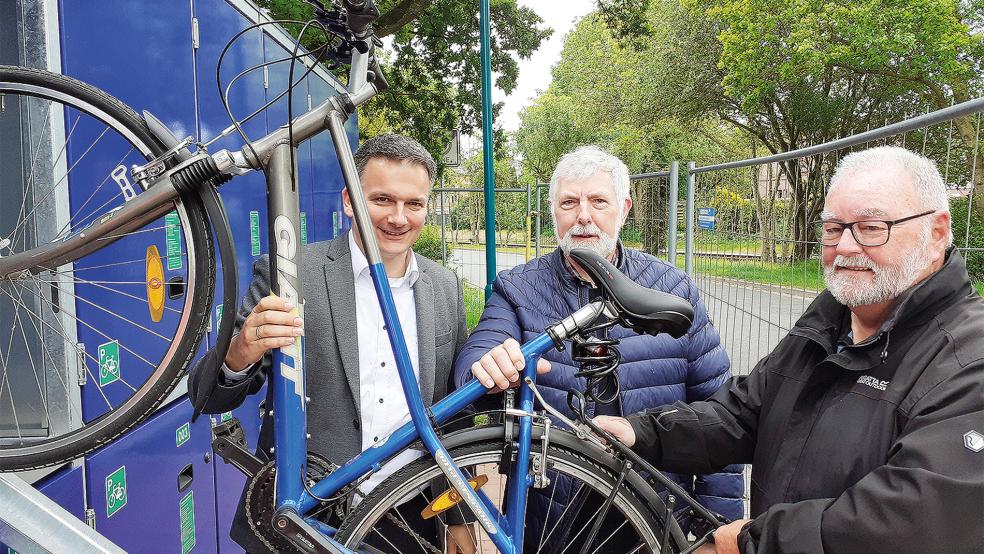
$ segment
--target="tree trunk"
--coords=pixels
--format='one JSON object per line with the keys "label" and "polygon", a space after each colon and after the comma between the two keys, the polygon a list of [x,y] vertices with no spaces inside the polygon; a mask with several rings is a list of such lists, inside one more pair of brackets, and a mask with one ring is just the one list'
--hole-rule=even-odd
{"label": "tree trunk", "polygon": [[666,242],[666,203],[664,187],[658,183],[649,182],[642,190],[643,207],[640,225],[643,242],[643,251],[658,257]]}

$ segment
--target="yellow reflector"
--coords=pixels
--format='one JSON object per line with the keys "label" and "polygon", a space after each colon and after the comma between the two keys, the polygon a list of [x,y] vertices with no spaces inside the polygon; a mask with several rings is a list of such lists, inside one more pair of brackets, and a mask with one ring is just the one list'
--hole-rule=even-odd
{"label": "yellow reflector", "polygon": [[[462,499],[461,495],[453,487],[440,495],[436,498],[426,507],[422,510],[421,514],[424,519],[429,519],[457,505]],[[488,479],[487,475],[482,474],[472,478],[468,482],[472,489],[476,491],[487,483]]]}
{"label": "yellow reflector", "polygon": [[164,311],[165,292],[165,288],[163,268],[160,255],[156,246],[152,245],[147,248],[146,255],[146,282],[148,303],[151,317],[154,322],[160,322]]}

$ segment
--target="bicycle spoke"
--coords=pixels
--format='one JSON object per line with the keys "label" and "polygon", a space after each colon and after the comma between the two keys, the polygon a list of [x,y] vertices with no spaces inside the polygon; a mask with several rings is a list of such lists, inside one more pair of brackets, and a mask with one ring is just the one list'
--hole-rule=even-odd
{"label": "bicycle spoke", "polygon": [[[26,214],[14,230],[16,232],[18,228],[23,228],[25,236],[27,228],[25,224],[42,204],[57,188],[62,182],[66,180],[68,176],[71,172],[99,142],[111,128],[107,125],[96,139],[68,169],[65,174],[59,178],[42,198],[34,200],[34,206],[30,212]],[[66,139],[66,147],[68,141]],[[11,236],[15,236],[12,232]]]}
{"label": "bicycle spoke", "polygon": [[[58,325],[60,329],[55,329],[53,325],[46,324],[65,341],[65,344],[75,349],[75,342],[68,336],[57,315],[53,310],[50,301],[47,306],[52,317]],[[99,382],[96,376],[92,373],[87,364],[82,364],[85,371],[95,384]],[[98,368],[100,361],[85,350],[74,350],[80,352],[94,362]],[[107,405],[112,405],[100,386],[97,389]],[[40,315],[27,312],[43,324],[47,323]],[[28,292],[33,292],[33,291],[27,288]],[[77,414],[81,415],[78,411]]]}
{"label": "bicycle spoke", "polygon": [[[17,229],[25,222],[28,217],[24,215],[27,205],[27,190],[33,190],[33,167],[29,179],[25,184],[25,194],[18,212],[18,218],[21,223],[17,224],[8,236],[11,241],[12,246],[15,242],[14,240]],[[71,127],[64,143],[52,163],[53,167],[60,160],[62,155],[66,151],[68,143],[74,133],[81,118],[82,113],[79,113],[76,118]],[[40,151],[40,142],[37,150]]]}
{"label": "bicycle spoke", "polygon": [[590,553],[593,554],[597,554],[605,544],[615,536],[618,532],[620,530],[629,522],[623,520],[622,523],[614,530],[599,544],[597,548]]}
{"label": "bicycle spoke", "polygon": [[[173,339],[164,336],[138,323],[133,321],[126,317],[81,296],[63,290],[56,285],[53,287],[59,291],[109,314],[122,320],[140,329],[165,341],[169,342]],[[33,280],[39,283],[43,282],[32,275]],[[145,360],[149,365],[155,365],[150,362]]]}
{"label": "bicycle spoke", "polygon": [[[79,268],[74,268],[73,273],[77,273],[83,271],[106,268],[109,267],[115,267],[138,263],[146,263],[146,257],[142,257],[137,259],[123,261]],[[165,263],[170,258],[167,256],[159,256],[158,259]],[[187,253],[183,252],[180,256],[182,258],[187,258]]]}
{"label": "bicycle spoke", "polygon": [[378,530],[375,529],[372,531],[393,548],[394,553],[399,553],[399,549],[384,535]]}
{"label": "bicycle spoke", "polygon": [[[31,346],[26,336],[24,323],[21,319],[21,309],[15,311],[15,319],[19,325],[15,327],[19,327],[21,336],[24,342],[25,351],[32,369],[40,398],[45,411],[44,414],[47,419],[49,413],[47,399],[43,389],[33,355]],[[43,344],[43,337],[39,336],[39,341]],[[43,371],[43,363],[42,368]]]}
{"label": "bicycle spoke", "polygon": [[[91,285],[143,303],[147,302],[147,299],[110,287],[103,285],[102,283],[120,284],[147,285],[147,283],[142,281],[92,281],[75,277],[74,282],[81,284]],[[67,282],[58,280],[50,281],[38,278],[38,281],[47,284],[63,283],[67,284]],[[179,314],[183,313],[182,311],[165,305],[163,309]]]}
{"label": "bicycle spoke", "polygon": [[[110,341],[117,340],[97,329],[87,322],[77,317],[76,315],[69,312],[63,308],[60,310],[79,323],[85,326],[106,339]],[[152,367],[156,367],[155,364],[147,360],[124,344],[123,342],[118,345],[123,349],[128,352],[136,358],[142,361]],[[28,290],[37,296],[44,302],[51,304],[51,302],[44,297],[44,295],[27,288]],[[135,391],[136,389],[122,378],[119,380]]]}
{"label": "bicycle spoke", "polygon": [[[68,229],[69,233],[73,225],[81,212],[109,180],[113,172],[109,172],[103,180],[93,190],[79,208],[69,218],[68,222],[54,235],[58,237]],[[122,156],[114,167],[121,165],[124,161],[133,151],[133,146]],[[84,217],[87,217],[102,207],[101,205]],[[59,240],[57,238],[53,240]]]}
{"label": "bicycle spoke", "polygon": [[48,127],[47,123],[51,112],[50,100],[48,108],[45,111],[45,119],[42,125],[42,132],[39,138],[37,147],[33,152],[28,178],[25,183],[24,197],[20,208],[18,212],[18,217],[21,216],[26,208],[27,194],[27,190],[31,190],[34,188],[31,185],[34,180],[35,169],[37,164],[37,160],[41,150],[41,146],[47,133]]}
{"label": "bicycle spoke", "polygon": [[[9,382],[8,372],[9,368],[9,360],[12,352],[13,338],[13,331],[7,345],[7,356],[5,360],[0,355],[0,362],[3,366],[3,370],[2,381],[0,381],[0,397],[2,397],[4,389],[10,390],[10,401],[12,413],[19,441],[23,444],[23,437],[15,404],[13,390]],[[15,326],[16,329],[16,321]]]}
{"label": "bicycle spoke", "polygon": [[[569,509],[575,504],[574,500],[585,490],[585,484],[581,482],[578,489],[571,497],[571,499],[559,517],[553,527],[547,535],[545,542],[549,540],[560,524],[564,519]],[[549,514],[549,505],[548,507],[548,516]],[[540,547],[542,549],[542,543]]]}
{"label": "bicycle spoke", "polygon": [[[548,507],[553,505],[553,501],[556,492],[558,481],[557,477],[555,475],[553,479],[550,497],[547,503]],[[545,521],[541,531],[541,536],[537,547],[538,551],[542,549],[544,545],[545,541],[545,535],[547,526]]]}
{"label": "bicycle spoke", "polygon": [[[25,303],[22,296],[18,293],[18,298],[17,303],[24,307],[28,315],[33,317],[30,321],[32,326],[39,337],[42,349],[46,355],[53,368],[58,368],[58,364],[51,353],[43,336],[42,329],[38,328],[38,324],[35,321],[36,318],[41,324],[43,328],[46,325],[54,331],[57,332],[51,325],[46,323],[43,318],[34,314]],[[68,391],[69,387],[62,372],[56,371],[52,371],[57,377],[63,388],[63,390]],[[74,349],[74,345],[67,341],[66,345]],[[9,295],[13,301],[13,295]],[[47,414],[47,405],[46,407],[46,416]]]}

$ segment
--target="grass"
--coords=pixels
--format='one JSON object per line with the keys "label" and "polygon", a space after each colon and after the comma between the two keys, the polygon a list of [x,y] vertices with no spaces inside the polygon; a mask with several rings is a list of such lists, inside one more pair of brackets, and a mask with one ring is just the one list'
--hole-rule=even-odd
{"label": "grass", "polygon": [[984,281],[978,281],[974,283],[974,285],[979,295],[984,296]]}
{"label": "grass", "polygon": [[469,333],[476,327],[485,306],[485,296],[484,289],[464,283],[463,292],[466,315],[467,326]]}
{"label": "grass", "polygon": [[[448,243],[451,248],[467,250],[476,250],[485,251],[486,249],[485,244],[459,243]],[[523,247],[505,246],[496,245],[496,253],[504,253],[525,254],[527,248]],[[534,248],[531,244],[531,252]]]}
{"label": "grass", "polygon": [[[814,259],[787,264],[781,263],[768,263],[752,260],[740,260],[706,259],[696,258],[695,263],[695,272],[702,274],[766,284],[777,284],[809,290],[823,290],[825,287],[819,261]],[[684,260],[678,255],[677,260],[677,267],[684,269]]]}

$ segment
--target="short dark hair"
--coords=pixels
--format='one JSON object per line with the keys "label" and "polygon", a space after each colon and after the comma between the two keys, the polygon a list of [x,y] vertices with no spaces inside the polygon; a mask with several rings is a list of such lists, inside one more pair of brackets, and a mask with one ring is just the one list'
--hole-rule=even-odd
{"label": "short dark hair", "polygon": [[385,134],[367,139],[362,143],[354,154],[354,158],[359,175],[361,176],[369,161],[374,158],[382,158],[393,161],[410,163],[424,167],[428,173],[429,184],[433,185],[436,175],[436,165],[432,156],[418,141],[406,136],[395,134]]}

